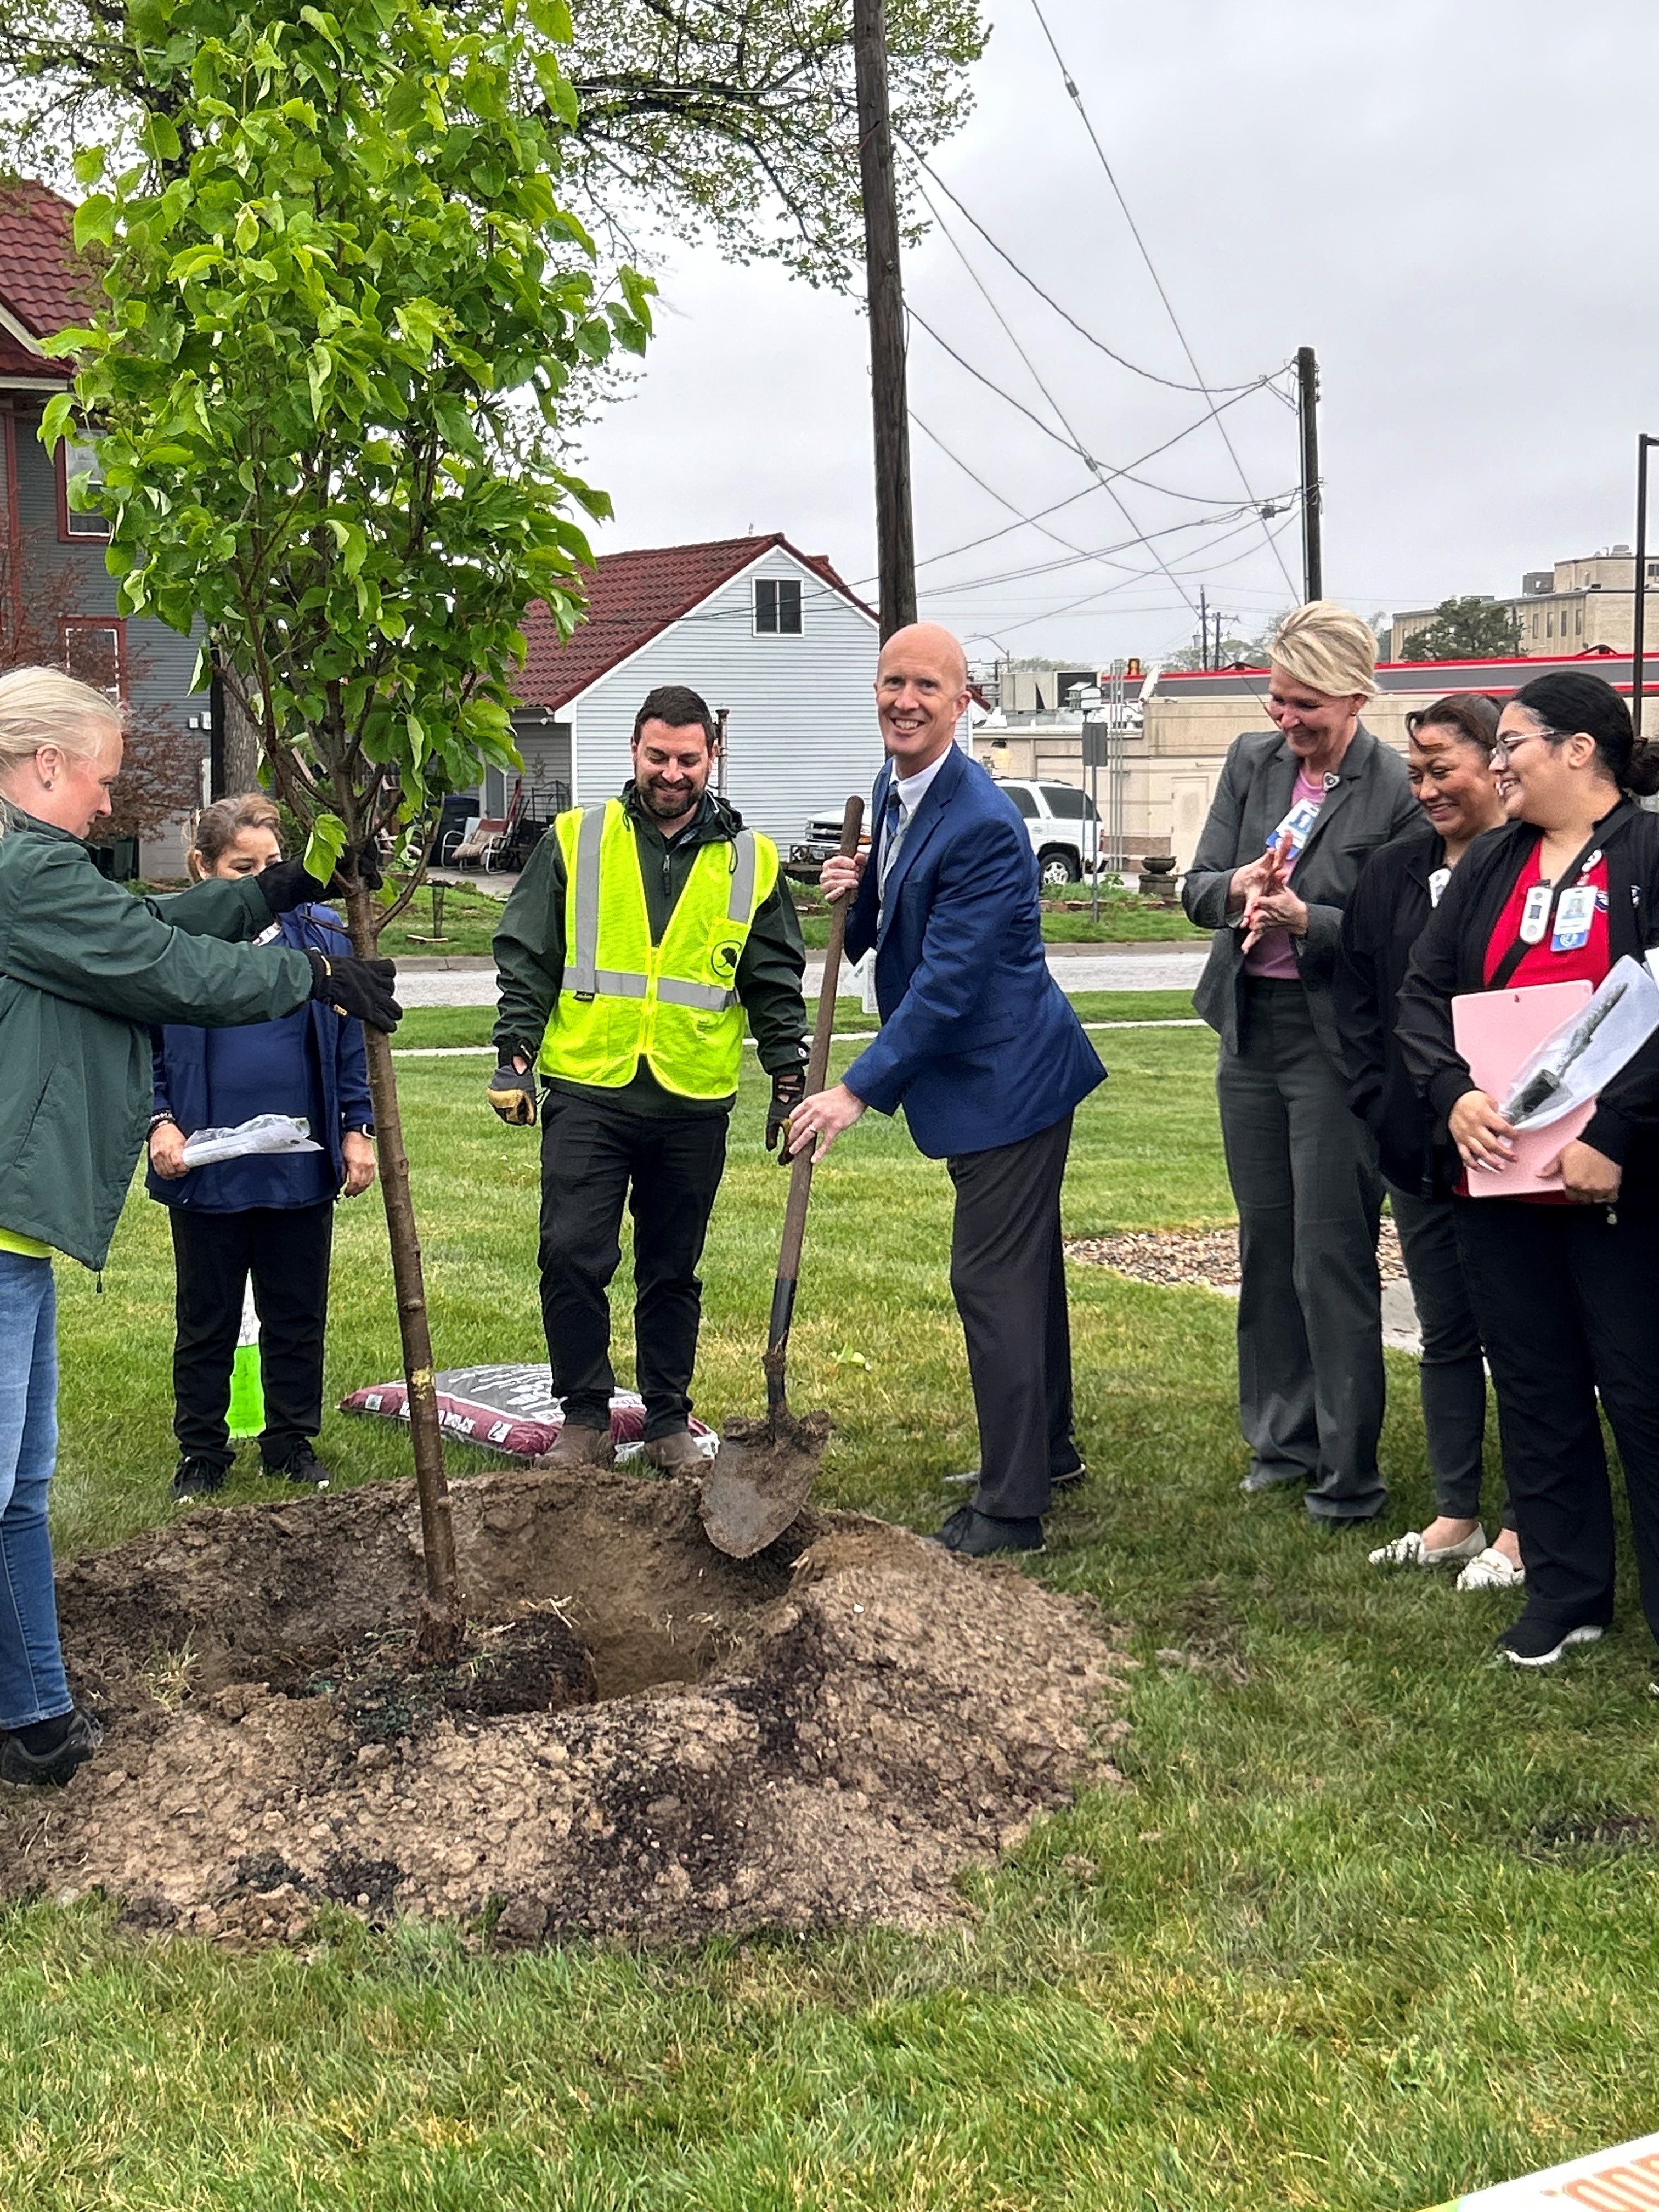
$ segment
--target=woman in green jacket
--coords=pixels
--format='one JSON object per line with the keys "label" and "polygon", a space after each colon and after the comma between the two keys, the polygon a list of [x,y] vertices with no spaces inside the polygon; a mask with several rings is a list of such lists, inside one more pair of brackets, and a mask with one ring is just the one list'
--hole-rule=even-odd
{"label": "woman in green jacket", "polygon": [[122,757],[121,710],[107,696],[52,670],[26,667],[0,677],[0,1781],[64,1783],[98,1747],[98,1724],[75,1706],[65,1677],[58,1630],[46,1500],[57,1445],[57,1359],[52,1251],[101,1267],[145,1136],[151,1100],[149,1027],[171,1022],[219,1026],[266,1020],[294,1011],[313,996],[386,1031],[398,1020],[391,963],[333,959],[284,946],[252,945],[279,914],[324,891],[296,861],[236,882],[213,880],[165,902],[138,899],[100,874],[82,839],[109,807]]}

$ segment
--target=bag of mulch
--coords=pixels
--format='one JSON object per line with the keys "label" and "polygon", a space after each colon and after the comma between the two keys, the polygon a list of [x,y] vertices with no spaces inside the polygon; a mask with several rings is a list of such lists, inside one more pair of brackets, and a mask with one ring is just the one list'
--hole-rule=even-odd
{"label": "bag of mulch", "polygon": [[[552,1393],[550,1367],[546,1364],[510,1363],[440,1371],[434,1377],[441,1426],[457,1440],[516,1457],[533,1459],[550,1449],[563,1427],[563,1401]],[[340,1402],[340,1411],[403,1422],[408,1419],[406,1384],[400,1379],[355,1390]],[[612,1395],[610,1409],[611,1433],[618,1461],[632,1457],[642,1449],[644,1402],[635,1392],[618,1390]],[[713,1431],[694,1418],[689,1430],[711,1457],[717,1443]]]}

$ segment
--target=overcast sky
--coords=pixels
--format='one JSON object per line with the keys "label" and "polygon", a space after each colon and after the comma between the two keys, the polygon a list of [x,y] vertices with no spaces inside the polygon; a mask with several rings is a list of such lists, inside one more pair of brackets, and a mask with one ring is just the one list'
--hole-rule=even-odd
{"label": "overcast sky", "polygon": [[[1047,15],[1206,383],[1233,386],[1277,370],[1305,343],[1320,355],[1328,592],[1368,615],[1464,592],[1513,592],[1524,570],[1632,538],[1635,433],[1659,429],[1659,252],[1651,119],[1659,68],[1659,7],[1643,0],[1160,0],[1152,7],[1043,0]],[[1199,586],[1249,635],[1292,597],[1257,522],[1239,531],[1237,509],[1288,491],[1297,477],[1295,415],[1266,391],[1226,410],[1237,466],[1200,398],[1130,374],[1071,332],[945,202],[945,216],[1012,337],[939,231],[906,259],[909,305],[968,361],[1066,437],[1034,370],[1088,455],[1121,468],[1195,422],[1203,426],[1139,472],[1164,489],[1100,488],[1082,459],[989,392],[914,326],[909,367],[911,410],[956,458],[913,428],[915,525],[924,611],[994,650],[1097,661],[1133,652],[1152,659],[1190,641]],[[602,551],[776,528],[860,580],[874,567],[866,325],[854,302],[668,246],[658,336],[635,392],[591,432],[587,473],[614,494],[618,520],[599,536]],[[935,161],[948,186],[1011,257],[1103,343],[1160,375],[1190,383],[1192,371],[1026,0],[1000,0],[969,125]],[[1046,525],[1066,545],[1028,525],[945,561],[927,561],[1082,492]],[[1293,516],[1279,547],[1300,594],[1300,529]],[[1153,541],[1178,581],[1124,540],[1198,522]]]}

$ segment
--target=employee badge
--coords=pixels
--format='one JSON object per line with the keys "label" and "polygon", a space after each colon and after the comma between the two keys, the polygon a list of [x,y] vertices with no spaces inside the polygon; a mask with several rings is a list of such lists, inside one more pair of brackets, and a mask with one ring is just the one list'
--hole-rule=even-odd
{"label": "employee badge", "polygon": [[1450,879],[1450,869],[1443,866],[1431,872],[1426,883],[1432,908],[1437,908]]}
{"label": "employee badge", "polygon": [[1280,850],[1288,836],[1290,848],[1284,854],[1285,864],[1292,868],[1299,858],[1319,814],[1319,802],[1305,799],[1295,804],[1267,840],[1268,850]]}
{"label": "employee badge", "polygon": [[1528,891],[1524,903],[1518,933],[1523,943],[1532,946],[1540,943],[1544,936],[1552,903],[1552,885],[1541,883],[1534,885]]}
{"label": "employee badge", "polygon": [[1552,952],[1563,953],[1582,950],[1589,942],[1592,921],[1596,909],[1596,892],[1595,887],[1582,883],[1562,893],[1557,909],[1555,927],[1551,941]]}

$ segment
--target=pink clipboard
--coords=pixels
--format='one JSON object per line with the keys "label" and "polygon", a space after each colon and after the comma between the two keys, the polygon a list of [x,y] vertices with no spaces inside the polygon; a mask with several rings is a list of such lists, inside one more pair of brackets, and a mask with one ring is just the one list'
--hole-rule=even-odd
{"label": "pink clipboard", "polygon": [[[1590,1000],[1594,988],[1586,979],[1455,996],[1451,1001],[1455,1042],[1477,1085],[1500,1102],[1523,1060],[1550,1033]],[[1467,1188],[1471,1197],[1535,1196],[1563,1189],[1559,1176],[1540,1178],[1537,1171],[1583,1133],[1595,1110],[1592,1101],[1542,1128],[1516,1133],[1513,1164],[1501,1169],[1471,1168],[1467,1174]]]}

